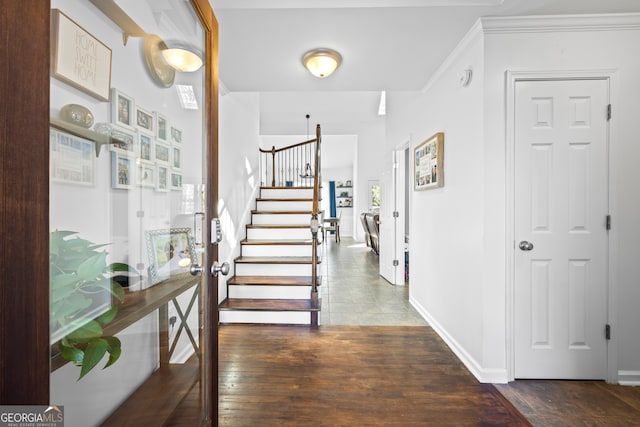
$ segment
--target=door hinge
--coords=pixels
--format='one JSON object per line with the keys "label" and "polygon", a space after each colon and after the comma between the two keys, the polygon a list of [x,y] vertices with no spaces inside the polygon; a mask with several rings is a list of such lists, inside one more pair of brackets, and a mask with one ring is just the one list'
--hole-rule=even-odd
{"label": "door hinge", "polygon": [[606,218],[606,230],[611,230],[611,215],[607,215]]}
{"label": "door hinge", "polygon": [[399,261],[397,260],[393,260],[393,266],[397,266],[399,265]]}
{"label": "door hinge", "polygon": [[608,340],[612,339],[611,338],[611,326],[608,324],[606,324],[605,327],[605,338]]}
{"label": "door hinge", "polygon": [[611,120],[612,116],[612,108],[611,104],[608,104],[607,107],[607,121]]}
{"label": "door hinge", "polygon": [[393,213],[393,217],[395,218],[399,218],[399,213],[398,211],[394,211]]}

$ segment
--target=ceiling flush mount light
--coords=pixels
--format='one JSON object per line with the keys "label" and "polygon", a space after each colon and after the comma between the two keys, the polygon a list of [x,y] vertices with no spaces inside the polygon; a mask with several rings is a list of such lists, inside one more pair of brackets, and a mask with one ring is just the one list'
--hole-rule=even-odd
{"label": "ceiling flush mount light", "polygon": [[314,49],[307,52],[303,55],[302,60],[303,65],[314,75],[321,78],[329,77],[338,67],[342,61],[342,57],[337,51],[326,48],[317,48],[319,49]]}

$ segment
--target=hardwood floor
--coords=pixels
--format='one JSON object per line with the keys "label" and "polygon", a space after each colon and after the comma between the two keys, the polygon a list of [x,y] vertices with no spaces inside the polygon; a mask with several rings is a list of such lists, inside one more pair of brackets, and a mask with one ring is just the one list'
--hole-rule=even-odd
{"label": "hardwood floor", "polygon": [[[530,425],[510,403],[491,385],[478,383],[430,327],[348,326],[321,326],[316,329],[307,327],[234,325],[220,327],[219,378],[219,426],[426,426],[463,426],[467,425],[522,426]],[[184,426],[187,415],[184,410],[180,418],[177,413],[167,426]]]}

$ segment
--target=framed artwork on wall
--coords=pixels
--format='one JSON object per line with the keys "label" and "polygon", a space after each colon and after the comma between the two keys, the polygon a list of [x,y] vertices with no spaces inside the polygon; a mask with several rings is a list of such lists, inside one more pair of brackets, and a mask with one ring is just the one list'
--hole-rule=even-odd
{"label": "framed artwork on wall", "polygon": [[151,136],[143,133],[138,133],[138,158],[143,161],[149,162],[153,162],[154,159],[153,154],[153,140]]}
{"label": "framed artwork on wall", "polygon": [[172,155],[171,157],[172,161],[171,165],[174,170],[180,170],[182,169],[181,156],[181,149],[178,147],[172,147]]}
{"label": "framed artwork on wall", "polygon": [[134,155],[135,151],[135,145],[137,136],[135,131],[133,131],[114,125],[110,125],[111,127],[110,133],[111,132],[112,143],[110,146],[111,151],[123,153],[130,155]]}
{"label": "framed artwork on wall", "polygon": [[140,131],[155,135],[154,115],[150,111],[136,105],[136,126]]}
{"label": "framed artwork on wall", "polygon": [[117,189],[132,189],[134,177],[132,172],[135,164],[134,158],[120,152],[112,152],[111,177],[112,188]]}
{"label": "framed artwork on wall", "polygon": [[55,182],[85,186],[93,186],[95,181],[95,155],[94,142],[65,133],[50,128],[50,172],[51,180]]}
{"label": "framed artwork on wall", "polygon": [[135,130],[135,124],[134,117],[136,108],[134,99],[118,90],[116,88],[112,88],[111,93],[111,121],[115,124],[131,130]]}
{"label": "framed artwork on wall", "polygon": [[169,180],[170,176],[169,167],[165,166],[158,165],[157,168],[156,175],[157,179],[156,184],[156,191],[161,192],[169,192]]}
{"label": "framed artwork on wall", "polygon": [[156,184],[156,177],[155,179],[156,171],[156,166],[152,164],[147,164],[143,163],[138,165],[137,172],[137,176],[136,183],[141,187],[151,188],[155,188]]}
{"label": "framed artwork on wall", "polygon": [[170,157],[171,147],[167,145],[161,143],[156,141],[155,148],[155,154],[154,159],[158,164],[169,165],[170,163]]}
{"label": "framed artwork on wall", "polygon": [[170,130],[169,121],[165,116],[158,112],[154,112],[155,119],[156,125],[156,139],[161,142],[170,143],[169,134]]}
{"label": "framed artwork on wall", "polygon": [[174,172],[171,172],[171,176],[170,187],[171,190],[182,190],[183,186],[182,179],[182,174]]}
{"label": "framed artwork on wall", "polygon": [[174,143],[181,144],[182,142],[182,131],[179,129],[175,127],[171,126],[171,142]]}
{"label": "framed artwork on wall", "polygon": [[440,132],[432,136],[417,146],[414,151],[414,190],[428,190],[444,186],[444,133]]}
{"label": "framed artwork on wall", "polygon": [[51,70],[52,76],[102,101],[109,101],[110,95],[112,50],[72,20],[58,9],[51,9],[53,40]]}

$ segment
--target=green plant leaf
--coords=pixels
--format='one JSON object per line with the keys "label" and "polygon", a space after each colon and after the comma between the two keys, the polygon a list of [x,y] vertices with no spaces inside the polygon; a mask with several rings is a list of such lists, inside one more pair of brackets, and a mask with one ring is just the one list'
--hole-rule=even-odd
{"label": "green plant leaf", "polygon": [[103,335],[103,330],[99,323],[94,320],[90,320],[85,324],[67,335],[68,340],[85,341],[100,337]]}
{"label": "green plant leaf", "polygon": [[64,274],[60,274],[53,276],[51,276],[50,281],[50,286],[51,290],[56,290],[65,287],[70,287],[75,290],[75,284],[78,280],[77,276],[72,274],[66,274],[62,273]]}
{"label": "green plant leaf", "polygon": [[111,263],[107,268],[108,271],[115,272],[131,272],[136,274],[137,275],[141,274],[134,268],[125,263]]}
{"label": "green plant leaf", "polygon": [[65,344],[65,340],[61,340],[58,345],[58,347],[64,360],[70,361],[77,365],[82,364],[84,356],[84,352],[81,350],[71,345]]}
{"label": "green plant leaf", "polygon": [[108,348],[108,344],[106,340],[101,338],[96,338],[98,339],[91,340],[88,345],[84,352],[84,357],[80,374],[78,380],[80,380],[98,364],[105,354]]}
{"label": "green plant leaf", "polygon": [[105,369],[110,366],[114,364],[119,358],[121,354],[121,342],[118,338],[114,337],[104,337],[108,344],[107,352],[108,351],[110,355],[107,363],[103,369]]}
{"label": "green plant leaf", "polygon": [[111,322],[115,317],[118,311],[118,306],[116,305],[112,305],[111,308],[104,313],[102,314],[96,319],[100,324],[105,325]]}
{"label": "green plant leaf", "polygon": [[82,263],[78,268],[77,274],[79,279],[88,281],[97,279],[95,278],[105,272],[106,264],[106,253],[102,252],[92,256]]}
{"label": "green plant leaf", "polygon": [[123,287],[116,282],[112,281],[110,289],[111,294],[120,302],[124,302],[125,296],[125,292]]}

